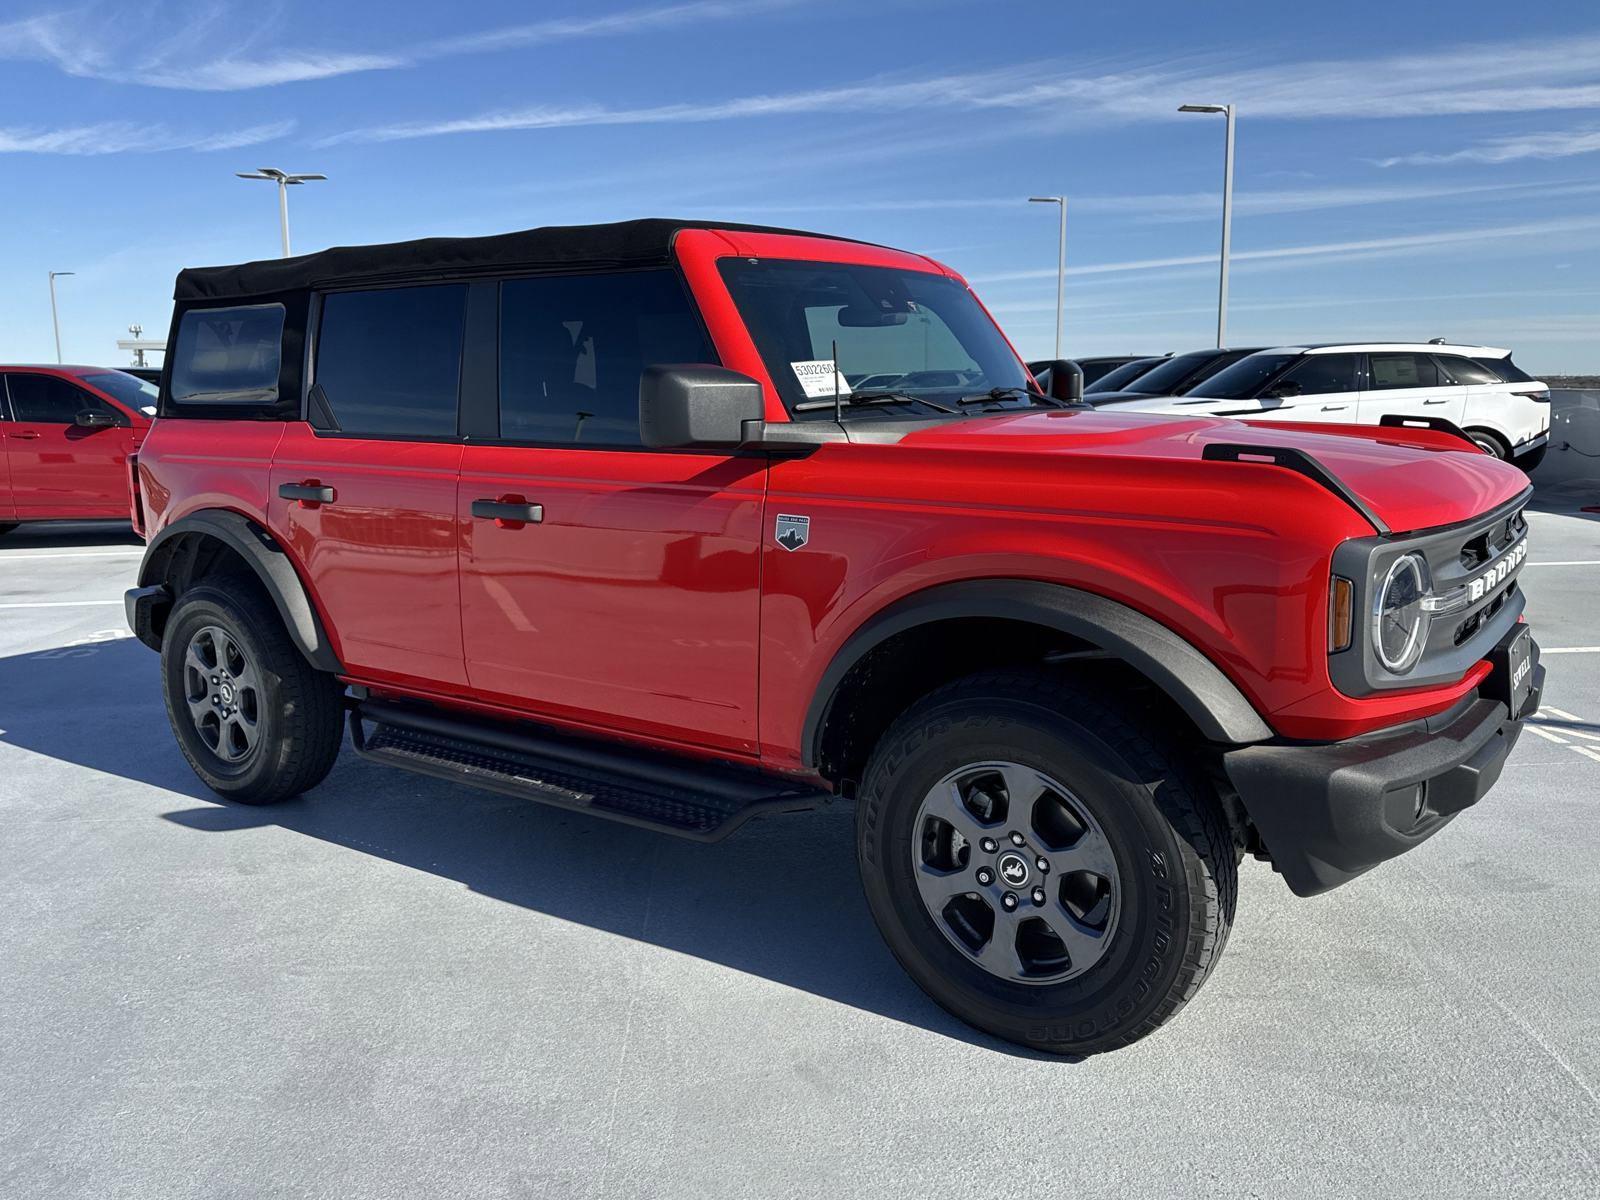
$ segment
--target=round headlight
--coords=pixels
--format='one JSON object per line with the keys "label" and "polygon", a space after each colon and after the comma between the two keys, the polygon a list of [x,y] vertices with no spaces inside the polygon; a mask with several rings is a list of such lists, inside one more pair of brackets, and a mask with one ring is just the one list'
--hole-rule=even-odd
{"label": "round headlight", "polygon": [[1378,591],[1374,615],[1374,648],[1380,662],[1391,673],[1404,674],[1414,667],[1423,650],[1428,620],[1422,602],[1427,593],[1426,568],[1422,559],[1415,555],[1406,555],[1396,560],[1388,570]]}

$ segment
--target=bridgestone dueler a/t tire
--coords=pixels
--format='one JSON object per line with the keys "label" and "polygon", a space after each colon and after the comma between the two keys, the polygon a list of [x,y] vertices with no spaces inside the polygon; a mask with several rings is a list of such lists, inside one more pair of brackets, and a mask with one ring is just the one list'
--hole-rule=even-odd
{"label": "bridgestone dueler a/t tire", "polygon": [[[179,597],[164,632],[162,650],[163,689],[170,722],[182,752],[203,782],[223,797],[243,804],[266,805],[289,799],[319,783],[332,768],[342,741],[342,687],[332,675],[315,670],[290,640],[277,611],[253,579],[231,578],[190,588]],[[191,719],[184,696],[183,668],[185,655],[195,632],[208,626],[221,628],[239,644],[262,678],[264,691],[257,750],[241,767],[230,767],[205,744]]]}
{"label": "bridgestone dueler a/t tire", "polygon": [[[1194,995],[1224,949],[1236,900],[1236,858],[1216,796],[1181,756],[1104,697],[1043,670],[987,673],[959,681],[930,694],[893,723],[874,751],[858,795],[858,859],[869,906],[891,951],[915,982],[945,1009],[969,1024],[1007,1040],[1052,1053],[1086,1055],[1122,1047],[1157,1029]],[[921,901],[913,874],[911,840],[919,806],[933,784],[967,764],[1006,760],[1034,768],[1069,787],[1103,829],[1115,855],[1122,911],[1102,957],[1084,974],[1053,984],[1018,983],[987,973],[945,937]]]}

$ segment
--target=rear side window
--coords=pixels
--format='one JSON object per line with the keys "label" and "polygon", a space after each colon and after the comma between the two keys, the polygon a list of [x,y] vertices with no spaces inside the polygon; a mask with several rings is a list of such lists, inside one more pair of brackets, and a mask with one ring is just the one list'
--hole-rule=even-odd
{"label": "rear side window", "polygon": [[1534,382],[1533,378],[1517,366],[1509,355],[1503,358],[1482,357],[1473,359],[1476,364],[1494,373],[1501,381],[1514,383],[1525,383]]}
{"label": "rear side window", "polygon": [[1357,372],[1358,356],[1354,354],[1315,354],[1306,356],[1279,381],[1299,383],[1301,392],[1306,395],[1353,392],[1359,387]]}
{"label": "rear side window", "polygon": [[504,281],[501,288],[500,370],[500,437],[510,440],[587,445],[639,446],[639,381],[645,365],[717,361],[675,271],[660,270],[599,275],[538,277]]}
{"label": "rear side window", "polygon": [[1439,386],[1441,382],[1436,364],[1430,355],[1411,353],[1383,353],[1370,355],[1372,388],[1381,390],[1386,389],[1433,387]]}
{"label": "rear side window", "polygon": [[378,437],[454,439],[456,435],[467,286],[458,284],[331,293],[323,296],[313,376],[341,433]]}
{"label": "rear side window", "polygon": [[1473,361],[1461,356],[1439,356],[1438,361],[1454,382],[1462,385],[1495,384],[1503,382],[1498,374]]}
{"label": "rear side window", "polygon": [[172,372],[171,399],[178,404],[269,404],[277,400],[285,310],[281,303],[213,309],[191,309],[183,315],[179,324]]}
{"label": "rear side window", "polygon": [[80,411],[106,412],[123,424],[123,415],[110,405],[59,377],[21,374],[10,374],[4,379],[15,421],[45,424],[71,425]]}

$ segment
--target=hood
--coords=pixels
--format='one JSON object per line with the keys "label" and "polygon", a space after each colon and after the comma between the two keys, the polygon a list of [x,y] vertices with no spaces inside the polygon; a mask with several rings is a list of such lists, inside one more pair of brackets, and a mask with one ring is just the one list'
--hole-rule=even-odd
{"label": "hood", "polygon": [[[901,444],[918,448],[1078,455],[1154,462],[1199,461],[1207,444],[1238,443],[1298,449],[1311,455],[1397,534],[1465,521],[1508,501],[1528,489],[1527,476],[1518,468],[1490,457],[1452,435],[1427,430],[1349,425],[1312,427],[1205,417],[1182,417],[1103,410],[1036,410],[927,425],[907,435]],[[1235,464],[1214,463],[1218,470],[1238,470]],[[1259,470],[1286,470],[1263,462]]]}

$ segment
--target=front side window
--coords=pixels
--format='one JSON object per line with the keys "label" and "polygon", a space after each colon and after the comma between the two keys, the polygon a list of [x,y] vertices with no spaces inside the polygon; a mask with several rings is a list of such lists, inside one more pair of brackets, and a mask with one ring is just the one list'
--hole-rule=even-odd
{"label": "front side window", "polygon": [[211,309],[190,309],[180,320],[175,349],[172,376],[172,401],[181,404],[267,404],[277,400],[285,310],[281,303]]}
{"label": "front side window", "polygon": [[1376,390],[1435,387],[1441,383],[1436,365],[1430,355],[1414,353],[1376,353],[1370,355],[1371,373],[1371,387]]}
{"label": "front side window", "polygon": [[880,389],[913,397],[905,406],[872,409],[878,415],[939,413],[965,396],[986,394],[993,389],[1018,389],[1016,403],[1026,405],[1027,374],[1012,349],[966,287],[948,276],[896,268],[790,260],[724,259],[720,271],[778,391],[791,413],[801,406],[815,406],[822,415],[831,416],[834,368],[843,381],[855,376],[887,376],[893,381]]}
{"label": "front side window", "polygon": [[451,439],[456,437],[467,289],[464,283],[331,293],[323,297],[316,349],[314,378],[341,433],[375,437]]}
{"label": "front side window", "polygon": [[500,375],[500,436],[508,440],[558,444],[639,446],[639,381],[646,365],[677,363],[715,363],[714,353],[676,273],[670,269],[580,276],[549,276],[507,280],[501,286]]}
{"label": "front side window", "polygon": [[79,412],[91,411],[109,414],[121,423],[125,423],[121,414],[111,406],[59,377],[38,375],[10,374],[5,379],[13,418],[19,422],[61,425],[73,425]]}
{"label": "front side window", "polygon": [[152,416],[156,413],[159,390],[155,384],[120,371],[105,371],[82,375],[86,382],[106,393],[133,410]]}
{"label": "front side window", "polygon": [[1354,354],[1315,354],[1307,356],[1287,372],[1279,382],[1298,385],[1298,394],[1310,395],[1353,392],[1358,390],[1358,356]]}
{"label": "front side window", "polygon": [[[1242,399],[1255,397],[1262,386],[1286,366],[1297,359],[1298,355],[1287,353],[1262,352],[1243,357],[1194,387],[1186,395],[1197,398]],[[1138,390],[1145,390],[1142,380]]]}

